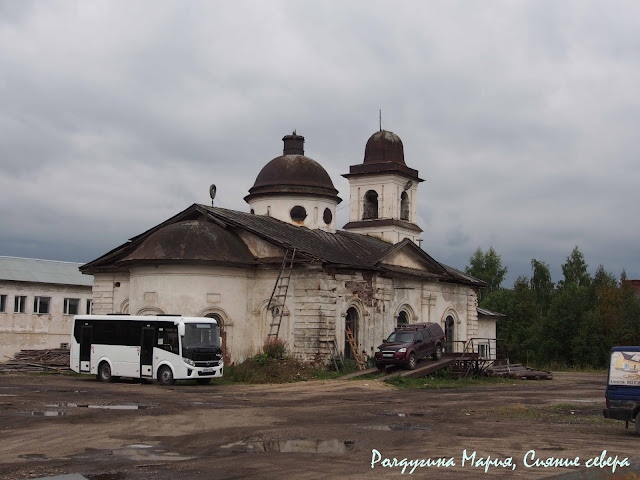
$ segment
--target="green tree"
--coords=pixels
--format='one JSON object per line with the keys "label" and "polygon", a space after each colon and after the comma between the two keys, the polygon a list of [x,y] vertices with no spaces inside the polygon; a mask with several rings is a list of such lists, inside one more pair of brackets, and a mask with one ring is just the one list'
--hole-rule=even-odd
{"label": "green tree", "polygon": [[480,300],[487,295],[498,290],[507,272],[507,267],[503,267],[500,255],[491,246],[485,253],[479,246],[474,254],[469,260],[469,264],[465,269],[466,273],[486,282],[488,286],[486,291],[481,290],[480,295]]}
{"label": "green tree", "polygon": [[539,322],[539,313],[535,293],[529,286],[530,279],[521,276],[515,281],[513,289],[501,289],[491,293],[487,296],[483,304],[485,308],[507,315],[497,321],[497,338],[504,351],[511,361],[518,362],[527,362],[535,359],[535,352],[537,348],[532,333]]}
{"label": "green tree", "polygon": [[621,299],[620,306],[620,326],[615,339],[618,345],[640,345],[640,299],[636,296],[636,292],[630,281],[622,281],[620,288],[620,295]]}
{"label": "green tree", "polygon": [[585,261],[584,256],[580,251],[578,247],[576,246],[568,257],[566,263],[562,265],[562,269],[564,277],[564,280],[559,282],[559,286],[562,287],[572,284],[579,286],[585,286],[589,285],[591,278],[587,271],[588,266]]}
{"label": "green tree", "polygon": [[533,272],[530,282],[531,288],[535,293],[536,298],[539,311],[543,314],[547,312],[550,306],[554,287],[554,284],[552,280],[549,265],[545,262],[539,261],[535,258],[531,260],[531,265]]}

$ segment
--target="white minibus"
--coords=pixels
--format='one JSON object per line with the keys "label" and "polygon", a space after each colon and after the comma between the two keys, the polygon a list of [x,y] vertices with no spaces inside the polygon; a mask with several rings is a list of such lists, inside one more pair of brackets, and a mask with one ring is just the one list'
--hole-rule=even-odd
{"label": "white minibus", "polygon": [[208,384],[212,378],[221,377],[224,372],[219,330],[216,320],[212,318],[171,316],[78,315],[74,320],[70,353],[70,367],[74,372],[92,374],[104,382],[109,382],[121,376],[145,379],[155,379],[164,385],[171,385],[177,380],[195,380],[201,384]]}

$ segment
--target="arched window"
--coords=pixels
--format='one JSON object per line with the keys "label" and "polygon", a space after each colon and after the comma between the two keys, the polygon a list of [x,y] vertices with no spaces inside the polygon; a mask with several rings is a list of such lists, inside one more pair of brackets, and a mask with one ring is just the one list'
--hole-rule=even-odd
{"label": "arched window", "polygon": [[398,315],[397,320],[397,326],[404,325],[405,325],[409,323],[409,319],[407,314],[408,313],[403,310],[401,310]]}
{"label": "arched window", "polygon": [[410,206],[409,199],[408,195],[406,191],[405,191],[401,193],[400,216],[401,220],[409,221],[410,213]]}
{"label": "arched window", "polygon": [[363,216],[363,220],[374,219],[378,219],[378,194],[374,190],[370,190],[365,193],[364,200]]}

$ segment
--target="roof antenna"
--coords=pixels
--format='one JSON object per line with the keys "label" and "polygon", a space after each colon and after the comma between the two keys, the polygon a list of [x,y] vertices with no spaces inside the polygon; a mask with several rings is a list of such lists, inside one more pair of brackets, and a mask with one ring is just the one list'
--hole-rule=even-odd
{"label": "roof antenna", "polygon": [[214,201],[216,194],[217,188],[215,184],[211,184],[209,188],[209,192],[211,199],[212,207],[214,207]]}
{"label": "roof antenna", "polygon": [[379,109],[379,127],[380,131],[382,131],[381,122],[381,109]]}

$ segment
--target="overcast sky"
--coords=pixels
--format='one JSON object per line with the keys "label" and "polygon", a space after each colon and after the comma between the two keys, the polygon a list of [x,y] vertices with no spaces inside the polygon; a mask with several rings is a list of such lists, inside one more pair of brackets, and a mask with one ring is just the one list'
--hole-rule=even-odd
{"label": "overcast sky", "polygon": [[305,153],[325,166],[344,201],[338,214],[339,226],[348,221],[348,165],[361,163],[367,138],[378,129],[378,108],[383,110],[383,126],[403,139],[406,163],[427,180],[420,185],[418,211],[426,251],[439,261],[463,269],[476,248],[494,246],[509,269],[506,287],[519,275],[529,275],[532,257],[550,263],[555,281],[562,279],[560,267],[576,244],[583,251],[592,274],[599,263],[617,276],[625,267],[629,278],[640,278],[640,223],[638,219],[640,92],[640,2],[532,1],[333,1],[54,1],[0,0],[0,255],[87,262],[195,203],[209,203],[208,186],[218,184],[217,206],[249,211],[243,199],[263,165],[283,152],[281,138],[295,129],[306,138]]}

